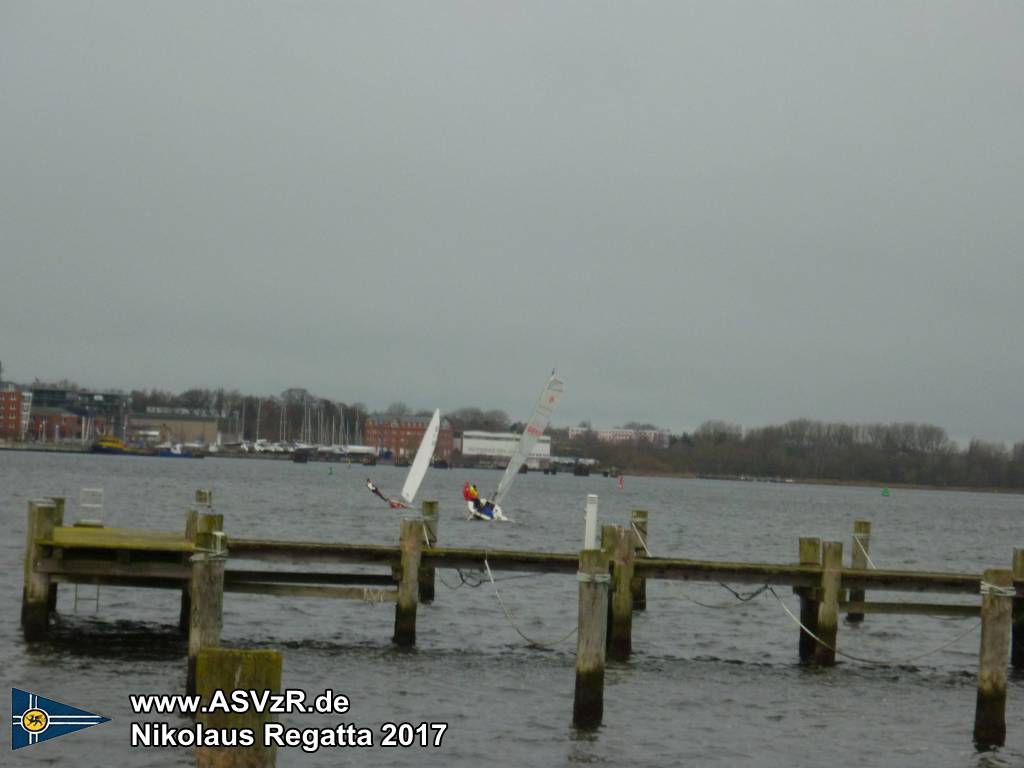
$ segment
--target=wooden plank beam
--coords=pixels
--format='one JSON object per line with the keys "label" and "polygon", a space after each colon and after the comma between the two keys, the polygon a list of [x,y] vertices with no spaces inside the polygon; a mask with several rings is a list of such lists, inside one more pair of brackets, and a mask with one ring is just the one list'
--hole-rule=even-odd
{"label": "wooden plank beam", "polygon": [[51,577],[51,581],[63,584],[85,584],[118,587],[166,589],[181,590],[183,582],[179,579],[153,578],[139,578],[112,576],[93,576],[56,574]]}
{"label": "wooden plank beam", "polygon": [[224,592],[289,597],[305,597],[361,600],[365,602],[384,603],[396,603],[398,593],[396,589],[384,589],[371,587],[331,586],[304,584],[288,584],[249,582],[237,582],[235,583],[225,583]]}
{"label": "wooden plank beam", "polygon": [[319,562],[324,563],[361,563],[397,565],[401,560],[398,546],[312,542],[289,542],[249,539],[238,539],[231,537],[227,543],[231,559],[241,559],[298,564]]}
{"label": "wooden plank beam", "polygon": [[192,552],[194,548],[193,543],[185,539],[183,533],[138,529],[116,528],[100,528],[73,526],[55,528],[50,536],[38,542],[39,544],[67,549],[108,549],[173,552]]}
{"label": "wooden plank beam", "polygon": [[887,570],[858,571],[844,570],[842,577],[842,588],[847,589],[859,589],[924,592],[977,595],[981,578],[981,574]]}
{"label": "wooden plank beam", "polygon": [[841,611],[848,611],[863,614],[901,614],[975,617],[980,615],[980,605],[962,605],[863,601],[847,601],[839,603]]}
{"label": "wooden plank beam", "polygon": [[[66,576],[89,577],[102,576],[140,579],[151,578],[187,581],[191,572],[190,566],[184,563],[139,561],[124,563],[113,561],[45,558],[37,562],[36,568],[37,572]],[[93,583],[86,581],[82,583]]]}
{"label": "wooden plank beam", "polygon": [[295,584],[352,585],[364,585],[393,586],[397,583],[391,573],[383,574],[336,573],[314,572],[234,570],[229,568],[225,573],[225,585],[255,582],[260,583]]}
{"label": "wooden plank beam", "polygon": [[818,587],[821,576],[821,567],[813,565],[715,562],[683,559],[646,558],[635,561],[635,574],[647,578],[692,581],[707,581],[752,584],[786,585],[802,587]]}

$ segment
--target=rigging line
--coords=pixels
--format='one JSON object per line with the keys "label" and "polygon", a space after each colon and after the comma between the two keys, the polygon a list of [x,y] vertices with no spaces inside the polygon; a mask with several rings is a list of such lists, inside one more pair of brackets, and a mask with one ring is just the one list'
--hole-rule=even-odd
{"label": "rigging line", "polygon": [[981,621],[955,636],[952,640],[932,650],[903,659],[890,660],[865,658],[844,652],[834,647],[820,638],[800,621],[778,595],[773,588],[769,587],[768,591],[776,598],[782,608],[799,627],[817,642],[840,656],[864,663],[880,665],[900,665],[907,664],[946,649],[977,629],[982,625]]}
{"label": "rigging line", "polygon": [[648,547],[645,539],[638,529],[635,522],[631,522],[632,528],[640,542],[645,552],[648,557],[653,557]]}
{"label": "rigging line", "polygon": [[559,644],[567,640],[578,631],[578,626],[573,628],[570,632],[560,639],[550,643],[541,643],[534,640],[529,637],[522,632],[515,623],[501,598],[500,593],[494,580],[487,558],[485,557],[484,562],[486,573],[491,582],[496,597],[508,621],[518,634],[531,645],[541,648],[549,648]]}
{"label": "rigging line", "polygon": [[877,570],[877,566],[873,562],[867,550],[860,539],[866,534],[859,534],[855,533],[852,538],[864,555],[869,567],[874,570]]}

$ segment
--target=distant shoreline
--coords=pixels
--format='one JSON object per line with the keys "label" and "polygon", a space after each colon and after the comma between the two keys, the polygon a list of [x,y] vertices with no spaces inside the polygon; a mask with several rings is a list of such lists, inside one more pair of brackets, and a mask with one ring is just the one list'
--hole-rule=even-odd
{"label": "distant shoreline", "polygon": [[[721,481],[761,483],[779,485],[808,485],[905,490],[920,490],[1024,495],[1024,488],[950,486],[898,483],[890,483],[868,480],[851,481],[823,479],[791,478],[786,479],[731,476],[710,476],[687,472],[640,472],[627,470],[621,473],[626,476],[641,477],[683,479],[699,479]],[[90,454],[89,447],[73,446],[31,445],[23,446],[7,444],[0,446],[0,451],[54,454]],[[206,458],[251,459],[267,459],[286,460],[287,456],[248,454],[209,453]],[[470,469],[472,468],[454,467],[452,469]],[[531,469],[531,474],[540,471]],[[387,463],[379,466],[392,466]],[[601,473],[594,473],[599,478]]]}

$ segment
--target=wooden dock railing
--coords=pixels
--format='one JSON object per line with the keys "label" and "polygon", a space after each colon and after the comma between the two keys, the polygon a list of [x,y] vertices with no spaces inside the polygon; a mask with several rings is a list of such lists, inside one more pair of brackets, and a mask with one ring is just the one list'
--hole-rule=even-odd
{"label": "wooden dock railing", "polygon": [[[840,612],[846,612],[850,621],[863,621],[865,614],[890,613],[982,617],[975,741],[982,749],[1005,741],[1006,665],[1024,670],[1024,549],[1015,550],[1011,568],[975,573],[929,572],[874,568],[867,551],[870,522],[856,521],[851,565],[843,566],[843,543],[800,538],[794,563],[725,562],[651,556],[647,513],[637,509],[626,527],[603,527],[599,559],[588,550],[575,553],[534,552],[438,546],[437,502],[424,502],[424,516],[402,520],[398,545],[347,544],[342,542],[261,540],[226,536],[221,515],[191,510],[181,533],[63,524],[63,499],[40,499],[28,504],[22,620],[26,641],[45,637],[59,584],[86,584],[175,589],[182,591],[180,625],[189,635],[189,688],[194,691],[196,660],[203,649],[219,646],[223,594],[237,592],[282,597],[319,597],[395,604],[394,643],[402,648],[415,645],[418,605],[435,599],[434,572],[439,569],[575,574],[580,581],[575,722],[581,729],[601,723],[604,658],[627,660],[632,652],[632,611],[646,609],[646,582],[651,579],[791,587],[800,598],[799,627],[798,659],[820,666],[835,665]],[[875,591],[972,595],[974,602],[953,604],[867,600],[866,593]],[[378,574],[227,567],[238,560],[297,566],[313,564],[382,566]]]}

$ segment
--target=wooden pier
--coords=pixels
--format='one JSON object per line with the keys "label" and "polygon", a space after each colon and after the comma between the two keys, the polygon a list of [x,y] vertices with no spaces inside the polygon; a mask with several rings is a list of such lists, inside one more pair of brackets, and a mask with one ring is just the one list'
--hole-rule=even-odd
{"label": "wooden pier", "polygon": [[[632,653],[632,611],[645,609],[646,582],[652,579],[790,587],[800,599],[795,655],[801,662],[827,668],[843,653],[839,644],[840,615],[845,612],[853,622],[875,613],[981,616],[975,742],[982,749],[1005,742],[1006,667],[1024,668],[1024,549],[1015,550],[1011,567],[976,573],[928,572],[873,568],[868,553],[869,521],[856,521],[850,565],[843,565],[843,544],[804,537],[795,542],[793,563],[744,563],[650,556],[648,515],[637,509],[626,527],[604,526],[600,549],[569,553],[532,552],[440,547],[437,502],[424,502],[422,516],[403,519],[396,545],[378,545],[233,538],[225,534],[221,515],[190,510],[179,533],[63,524],[64,499],[40,499],[28,504],[22,623],[27,641],[45,638],[60,584],[88,584],[181,590],[182,594],[181,630],[189,635],[189,689],[203,688],[195,676],[197,659],[205,649],[219,647],[224,594],[236,592],[271,596],[349,599],[396,605],[393,641],[399,648],[415,646],[419,603],[434,600],[434,572],[438,569],[466,569],[574,575],[580,581],[575,722],[582,729],[601,724],[605,658],[625,662]],[[877,591],[971,596],[972,600],[949,604],[869,600],[866,595]],[[381,566],[375,573],[278,569],[273,564]],[[240,560],[267,564],[259,570],[227,567]]]}

